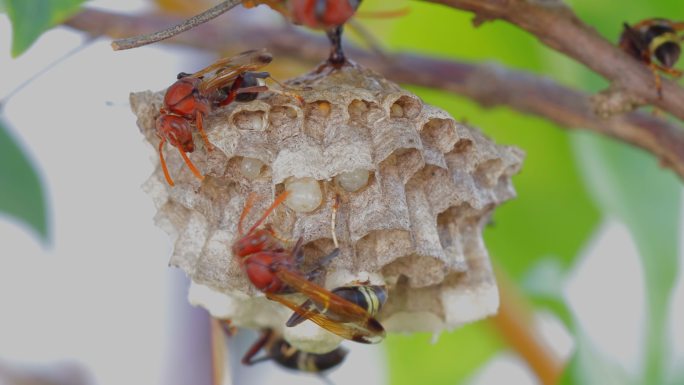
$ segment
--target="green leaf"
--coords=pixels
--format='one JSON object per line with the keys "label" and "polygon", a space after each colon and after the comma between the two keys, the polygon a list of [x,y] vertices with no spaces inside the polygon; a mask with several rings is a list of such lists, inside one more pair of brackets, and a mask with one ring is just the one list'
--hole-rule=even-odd
{"label": "green leaf", "polygon": [[7,214],[23,222],[38,234],[44,242],[48,242],[48,231],[45,198],[40,179],[37,174],[36,170],[20,147],[8,131],[6,124],[0,115],[0,214]]}
{"label": "green leaf", "polygon": [[[598,225],[599,213],[584,187],[573,156],[571,140],[567,132],[541,119],[524,115],[505,108],[485,109],[465,98],[444,92],[416,87],[409,87],[427,102],[446,110],[457,119],[462,119],[484,131],[498,143],[518,146],[528,153],[521,173],[513,179],[519,196],[495,210],[493,225],[485,230],[485,242],[493,258],[518,283],[527,276],[528,272],[549,256],[556,258],[561,274],[574,264],[574,259]],[[395,49],[429,52],[459,60],[500,60],[505,65],[531,70],[545,68],[538,42],[519,29],[501,22],[489,23],[475,30],[471,23],[472,15],[432,4],[412,2],[409,16],[394,19],[393,31],[383,40]],[[457,337],[446,336],[438,344],[451,343],[447,346],[426,346],[426,342],[416,339],[390,337],[387,345],[392,385],[424,383],[453,385],[470,376],[500,349],[504,343],[498,334],[492,332],[491,325],[479,323],[474,330],[469,326],[457,332]],[[565,322],[571,318],[561,299],[551,296],[549,292],[540,291],[533,297],[535,304],[545,306]],[[485,348],[490,349],[477,355],[469,354]],[[424,39],[427,32],[431,38]]]}
{"label": "green leaf", "polygon": [[684,360],[679,359],[675,364],[673,370],[670,374],[667,384],[670,385],[680,385],[684,384]]}
{"label": "green leaf", "polygon": [[628,385],[632,384],[627,375],[616,363],[610,361],[599,353],[596,350],[586,335],[580,327],[576,327],[574,331],[576,347],[572,357],[564,372],[559,385],[586,385],[590,384],[605,385]]}
{"label": "green leaf", "polygon": [[535,266],[540,260],[551,256],[556,259],[564,270],[574,265],[574,260],[598,225],[600,217],[597,209],[585,188],[575,161],[569,133],[548,122],[503,108],[485,109],[468,100],[438,91],[409,87],[428,103],[442,107],[458,119],[463,118],[473,125],[483,130],[498,143],[514,145],[524,150],[527,154],[521,173],[513,178],[513,184],[517,192],[517,197],[497,208],[494,213],[492,225],[485,229],[485,242],[492,256],[516,282],[520,282],[531,268]]}
{"label": "green leaf", "polygon": [[555,314],[564,324],[570,331],[573,326],[573,315],[566,305],[566,301],[563,291],[566,281],[566,272],[561,262],[556,258],[546,258],[541,260],[534,266],[530,269],[521,282],[521,287],[537,307],[543,308]]}
{"label": "green leaf", "polygon": [[384,343],[390,367],[390,385],[412,385],[419,384],[442,385],[456,385],[467,379],[479,368],[504,346],[498,336],[488,323],[480,322],[466,326],[454,332],[441,334],[437,343],[431,343],[431,335],[424,333],[407,336],[390,334]]}
{"label": "green leaf", "polygon": [[0,12],[5,12],[6,8],[5,3],[4,5],[4,0],[0,0]]}
{"label": "green leaf", "polygon": [[12,56],[17,57],[27,50],[37,39],[42,33],[65,20],[78,11],[81,5],[86,0],[4,0],[13,29]]}
{"label": "green leaf", "polygon": [[679,249],[678,244],[681,187],[680,182],[670,171],[663,170],[651,155],[606,138],[578,133],[575,140],[577,157],[593,195],[604,211],[621,221],[628,227],[638,247],[646,285],[646,330],[644,354],[645,365],[643,383],[655,384],[664,383],[664,369],[669,353],[667,326],[668,305],[679,269],[678,262]]}

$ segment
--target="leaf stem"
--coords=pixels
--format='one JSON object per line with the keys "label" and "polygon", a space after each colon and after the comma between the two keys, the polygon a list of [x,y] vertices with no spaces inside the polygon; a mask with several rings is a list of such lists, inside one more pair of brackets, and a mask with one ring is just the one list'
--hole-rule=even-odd
{"label": "leaf stem", "polygon": [[556,385],[562,373],[564,364],[542,339],[534,327],[534,321],[532,307],[525,298],[518,286],[499,268],[495,268],[500,296],[500,306],[498,314],[490,321],[514,350],[524,359],[543,385]]}

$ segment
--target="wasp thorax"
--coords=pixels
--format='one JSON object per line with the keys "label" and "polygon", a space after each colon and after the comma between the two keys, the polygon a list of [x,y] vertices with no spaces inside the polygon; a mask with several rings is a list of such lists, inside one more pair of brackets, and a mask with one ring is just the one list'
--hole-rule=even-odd
{"label": "wasp thorax", "polygon": [[[330,290],[351,286],[344,294],[364,296],[366,306],[376,308],[385,297],[372,291],[354,291],[353,285],[373,285],[387,289],[386,300],[377,317],[387,332],[446,331],[497,312],[499,294],[481,233],[496,206],[515,196],[510,177],[519,171],[523,156],[519,149],[495,144],[476,129],[457,122],[443,110],[423,103],[418,97],[372,72],[355,66],[345,66],[328,74],[309,74],[289,82],[291,90],[301,96],[304,103],[286,95],[263,92],[255,101],[236,103],[210,111],[203,124],[214,150],[208,153],[204,145],[189,155],[206,178],[200,182],[191,176],[177,152],[168,152],[168,164],[180,173],[175,188],[166,184],[160,166],[144,186],[160,210],[155,220],[173,237],[174,249],[170,264],[184,269],[198,289],[191,299],[219,317],[230,318],[235,326],[275,329],[298,348],[319,352],[332,349],[339,339],[305,321],[292,328],[284,326],[293,312],[281,304],[267,299],[248,279],[244,265],[230,253],[238,238],[238,222],[246,233],[283,191],[289,192],[284,203],[275,208],[263,222],[269,224],[269,240],[286,255],[301,240],[296,257],[289,261],[304,273],[315,270],[325,256],[335,255],[310,278]],[[143,92],[130,96],[141,130],[155,148],[158,144],[154,123],[162,102],[162,93]],[[259,273],[266,281],[277,275],[277,268]],[[249,212],[243,213],[249,195],[255,196]],[[333,230],[339,245],[339,254],[333,254]],[[307,298],[296,295],[287,297],[300,305]],[[251,245],[240,245],[239,253],[251,251]]]}

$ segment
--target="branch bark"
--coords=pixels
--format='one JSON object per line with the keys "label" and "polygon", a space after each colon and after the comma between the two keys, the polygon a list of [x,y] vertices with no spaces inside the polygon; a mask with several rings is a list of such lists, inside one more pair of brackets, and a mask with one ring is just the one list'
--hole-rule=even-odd
{"label": "branch bark", "polygon": [[502,269],[495,265],[494,267],[500,294],[500,305],[498,314],[490,319],[491,323],[512,348],[521,356],[537,376],[542,385],[556,385],[564,369],[563,361],[550,347],[540,334],[534,318],[534,307],[525,297],[520,289]]}
{"label": "branch bark", "polygon": [[[594,112],[590,95],[561,85],[551,80],[519,71],[509,70],[493,64],[475,64],[420,56],[407,53],[399,53],[384,57],[353,47],[347,47],[348,56],[398,82],[439,89],[465,96],[486,107],[507,106],[521,112],[545,118],[567,128],[582,129],[600,133],[639,147],[651,153],[684,179],[684,131],[679,127],[662,119],[638,112],[605,118],[598,117]],[[317,62],[328,56],[329,44],[326,40],[285,25],[261,25],[243,22],[240,18],[226,15],[226,22],[205,24],[172,38],[166,42],[223,52],[228,46],[234,52],[265,46],[277,56],[291,57],[310,62]],[[163,29],[179,20],[155,15],[133,16],[87,9],[65,23],[71,27],[95,35],[104,35],[115,38]],[[622,65],[633,66],[635,71],[644,73],[644,92],[653,92],[651,73],[627,57]],[[672,88],[682,90],[670,83],[665,89],[664,102],[672,99]],[[491,1],[481,1],[487,5]]]}
{"label": "branch bark", "polygon": [[543,1],[517,0],[422,0],[475,13],[477,23],[487,20],[501,19],[513,24],[537,37],[542,43],[580,62],[613,83],[612,87],[615,92],[627,93],[629,97],[620,98],[628,103],[641,102],[641,104],[652,104],[684,121],[684,88],[664,79],[663,84],[663,97],[659,100],[652,73],[646,66],[630,57],[579,19],[574,12],[559,0]]}

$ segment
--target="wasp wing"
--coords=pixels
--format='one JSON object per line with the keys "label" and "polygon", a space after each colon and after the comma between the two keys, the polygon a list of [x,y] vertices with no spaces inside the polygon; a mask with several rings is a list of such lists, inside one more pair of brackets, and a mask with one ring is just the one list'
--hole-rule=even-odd
{"label": "wasp wing", "polygon": [[196,78],[201,78],[209,74],[213,73],[213,75],[207,77],[199,84],[198,88],[200,92],[204,92],[225,87],[232,83],[237,77],[246,72],[255,71],[267,65],[272,59],[271,53],[264,49],[247,51],[235,56],[220,59],[203,69],[189,76]]}
{"label": "wasp wing", "polygon": [[293,313],[286,323],[286,326],[293,327],[297,325],[306,320],[301,314],[308,314],[308,312],[312,312],[321,313],[315,307],[314,303],[309,299],[304,302],[300,307],[302,311],[301,313],[297,312]]}
{"label": "wasp wing", "polygon": [[316,304],[322,309],[322,313],[329,312],[333,313],[348,322],[366,322],[372,317],[365,309],[349,301],[306,279],[300,275],[292,271],[285,269],[280,269],[275,273],[279,278],[294,289],[304,295]]}
{"label": "wasp wing", "polygon": [[372,344],[380,342],[384,338],[385,334],[384,328],[378,321],[371,317],[366,324],[356,323],[357,322],[343,323],[336,322],[328,318],[323,314],[316,311],[308,311],[281,295],[276,294],[266,293],[267,298],[280,303],[300,314],[305,318],[310,320],[328,331],[346,339],[362,343]]}

